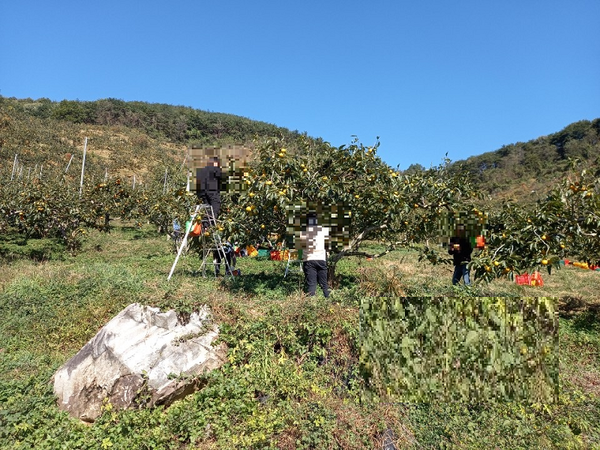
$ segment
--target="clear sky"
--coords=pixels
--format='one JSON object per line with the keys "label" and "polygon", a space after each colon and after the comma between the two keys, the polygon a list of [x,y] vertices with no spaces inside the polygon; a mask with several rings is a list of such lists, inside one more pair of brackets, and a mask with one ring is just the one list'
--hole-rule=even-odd
{"label": "clear sky", "polygon": [[576,120],[600,118],[600,0],[464,0],[448,1],[362,0],[277,1],[257,0],[115,0],[89,1],[8,0],[0,2],[0,94],[4,97],[94,100],[108,98],[187,106],[204,110],[234,114],[279,125],[325,139],[335,146],[350,143],[353,134],[369,146],[380,136],[380,155],[388,164],[405,169],[413,162],[427,166],[440,163],[446,152],[453,161],[555,132]]}

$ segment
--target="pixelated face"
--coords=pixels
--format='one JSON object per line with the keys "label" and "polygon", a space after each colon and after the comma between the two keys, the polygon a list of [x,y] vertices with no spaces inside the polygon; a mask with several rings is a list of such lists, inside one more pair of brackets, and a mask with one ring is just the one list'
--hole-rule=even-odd
{"label": "pixelated face", "polygon": [[464,211],[460,212],[449,212],[439,218],[438,227],[438,242],[442,244],[447,242],[452,237],[456,237],[473,238],[479,235],[485,235],[486,217],[478,211]]}
{"label": "pixelated face", "polygon": [[251,148],[243,145],[227,145],[229,146],[197,147],[193,147],[189,149],[189,153],[187,161],[191,176],[197,176],[197,169],[201,169],[207,167],[221,167],[221,161],[223,161],[225,174],[225,183],[220,184],[222,188],[230,192],[239,192],[243,187],[241,174],[248,162],[251,152]]}
{"label": "pixelated face", "polygon": [[348,206],[340,204],[309,204],[303,203],[299,205],[290,205],[287,209],[288,221],[287,234],[288,238],[287,245],[291,247],[295,247],[296,240],[304,228],[311,225],[307,220],[310,215],[316,214],[316,222],[312,225],[318,225],[329,228],[330,232],[330,241],[327,243],[331,246],[343,246],[348,244],[350,237],[351,212]]}

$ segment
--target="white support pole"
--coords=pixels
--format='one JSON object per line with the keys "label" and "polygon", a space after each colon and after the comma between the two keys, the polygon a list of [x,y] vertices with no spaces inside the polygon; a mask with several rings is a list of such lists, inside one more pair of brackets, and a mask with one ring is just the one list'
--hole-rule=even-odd
{"label": "white support pole", "polygon": [[69,161],[65,170],[65,173],[67,173],[74,156],[72,153]]}
{"label": "white support pole", "polygon": [[167,169],[165,169],[164,183],[163,188],[163,196],[166,192],[167,175]]}
{"label": "white support pole", "polygon": [[11,180],[12,182],[15,172],[15,170],[17,162],[17,155],[16,153],[14,159],[13,163],[13,167],[11,176]]}
{"label": "white support pole", "polygon": [[82,193],[84,176],[87,147],[88,138],[86,137],[85,136],[84,144],[83,157],[81,174],[80,185],[79,197],[81,198]]}
{"label": "white support pole", "polygon": [[106,184],[108,174],[107,169],[108,168],[105,168],[105,172],[104,181]]}
{"label": "white support pole", "polygon": [[197,205],[194,213],[191,217],[190,221],[191,225],[188,229],[186,226],[186,231],[184,237],[178,250],[176,258],[168,276],[167,281],[169,281],[174,271],[179,258],[181,254],[183,249],[187,246],[187,240],[189,233],[193,227],[194,221],[200,209],[200,205]]}
{"label": "white support pole", "polygon": [[40,165],[40,169],[39,178],[41,181],[42,171],[43,165]]}
{"label": "white support pole", "polygon": [[189,156],[189,148],[187,152],[186,151],[186,156],[185,156],[181,166],[180,170],[182,170],[187,161],[187,160]]}
{"label": "white support pole", "polygon": [[133,181],[132,190],[136,189],[135,188],[136,182],[136,178],[135,173],[133,177]]}

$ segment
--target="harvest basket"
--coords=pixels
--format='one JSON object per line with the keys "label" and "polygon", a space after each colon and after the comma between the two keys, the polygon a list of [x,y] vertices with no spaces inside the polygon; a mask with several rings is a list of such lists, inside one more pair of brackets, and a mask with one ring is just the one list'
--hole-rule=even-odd
{"label": "harvest basket", "polygon": [[536,286],[543,287],[543,280],[541,274],[541,273],[536,271],[531,275],[530,284],[532,286]]}
{"label": "harvest basket", "polygon": [[527,273],[524,274],[515,276],[515,280],[518,285],[530,285],[530,275]]}
{"label": "harvest basket", "polygon": [[543,287],[543,280],[540,272],[537,271],[531,274],[526,273],[521,275],[516,275],[515,280],[518,285],[526,285]]}

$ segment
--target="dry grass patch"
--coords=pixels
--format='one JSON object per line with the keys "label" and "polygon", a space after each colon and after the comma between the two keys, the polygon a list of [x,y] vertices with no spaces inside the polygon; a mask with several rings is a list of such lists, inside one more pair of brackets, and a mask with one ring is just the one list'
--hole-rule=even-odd
{"label": "dry grass patch", "polygon": [[[383,295],[402,296],[457,295],[452,286],[453,265],[440,265],[434,266],[425,261],[418,261],[419,254],[415,251],[400,251],[391,253],[384,258],[366,263],[360,263],[358,269],[361,288],[365,294],[374,296]],[[566,265],[559,270],[553,270],[551,275],[545,271],[541,271],[544,283],[543,287],[518,285],[507,277],[498,278],[488,283],[480,283],[472,277],[471,293],[480,296],[521,296],[580,297],[588,304],[600,304],[600,271],[585,270]]]}

